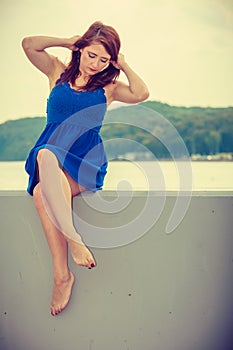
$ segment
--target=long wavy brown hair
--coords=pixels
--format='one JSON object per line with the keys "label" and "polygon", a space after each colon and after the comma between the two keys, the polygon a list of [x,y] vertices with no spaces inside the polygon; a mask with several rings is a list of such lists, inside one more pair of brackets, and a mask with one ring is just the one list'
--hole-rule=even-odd
{"label": "long wavy brown hair", "polygon": [[[80,74],[79,68],[80,62],[80,58],[81,54],[80,50],[94,43],[98,43],[102,44],[108,53],[111,57],[110,60],[117,61],[118,54],[120,49],[120,45],[121,45],[119,36],[115,29],[111,26],[105,25],[101,22],[97,21],[92,24],[83,36],[78,39],[75,45],[79,50],[74,52],[73,50],[71,60],[69,64],[60,78],[57,83],[61,84],[68,81],[74,86],[76,79]],[[114,67],[111,62],[104,70],[90,77],[87,83],[82,89],[91,91],[96,89],[107,85],[112,82],[115,82],[118,76],[119,76],[120,70]]]}

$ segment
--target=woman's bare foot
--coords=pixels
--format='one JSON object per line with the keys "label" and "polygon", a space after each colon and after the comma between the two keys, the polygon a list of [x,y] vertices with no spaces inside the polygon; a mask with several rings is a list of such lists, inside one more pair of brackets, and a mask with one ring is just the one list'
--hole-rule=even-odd
{"label": "woman's bare foot", "polygon": [[54,282],[54,286],[51,303],[51,314],[54,316],[60,313],[67,306],[70,299],[72,288],[74,281],[74,276],[71,271],[69,276],[68,279],[62,280],[55,280]]}
{"label": "woman's bare foot", "polygon": [[88,248],[82,243],[79,243],[68,239],[68,242],[71,250],[71,254],[73,258],[77,265],[82,266],[88,267],[90,269],[96,266],[96,263],[92,254]]}

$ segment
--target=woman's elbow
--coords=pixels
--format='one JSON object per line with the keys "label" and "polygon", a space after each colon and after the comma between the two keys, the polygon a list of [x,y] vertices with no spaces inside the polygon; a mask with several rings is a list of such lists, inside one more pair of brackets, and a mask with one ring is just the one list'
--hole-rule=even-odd
{"label": "woman's elbow", "polygon": [[138,97],[138,102],[142,102],[146,100],[149,96],[149,92],[146,88],[144,91],[142,91]]}
{"label": "woman's elbow", "polygon": [[24,38],[23,38],[22,42],[22,46],[25,51],[31,48],[32,44],[32,40],[31,37],[26,37]]}

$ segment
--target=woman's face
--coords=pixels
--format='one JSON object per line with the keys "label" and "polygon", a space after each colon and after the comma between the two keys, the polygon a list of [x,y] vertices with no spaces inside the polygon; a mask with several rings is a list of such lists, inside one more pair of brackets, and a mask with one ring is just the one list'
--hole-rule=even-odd
{"label": "woman's face", "polygon": [[102,44],[93,44],[91,45],[86,47],[82,49],[80,49],[81,55],[80,60],[80,64],[79,69],[82,74],[87,75],[89,76],[94,75],[106,68],[109,64],[111,58]]}

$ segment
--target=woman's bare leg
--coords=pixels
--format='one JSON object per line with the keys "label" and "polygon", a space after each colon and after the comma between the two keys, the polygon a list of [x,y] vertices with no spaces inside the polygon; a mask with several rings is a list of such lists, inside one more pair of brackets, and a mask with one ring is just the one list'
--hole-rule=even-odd
{"label": "woman's bare leg", "polygon": [[38,212],[48,243],[52,256],[53,260],[54,276],[54,285],[50,308],[52,315],[56,315],[62,311],[67,305],[69,301],[73,284],[74,282],[74,277],[68,266],[68,251],[67,242],[64,236],[57,228],[50,219],[44,207],[41,191],[40,182],[34,189],[33,196],[36,208]]}
{"label": "woman's bare leg", "polygon": [[91,253],[83,243],[73,224],[72,213],[72,195],[80,194],[79,185],[73,181],[72,183],[68,181],[68,175],[63,172],[60,168],[56,157],[52,152],[46,149],[41,149],[38,153],[37,159],[38,165],[42,198],[45,209],[50,219],[53,223],[65,236],[70,246],[73,259],[78,265],[90,268],[94,267],[96,264],[94,259]]}

